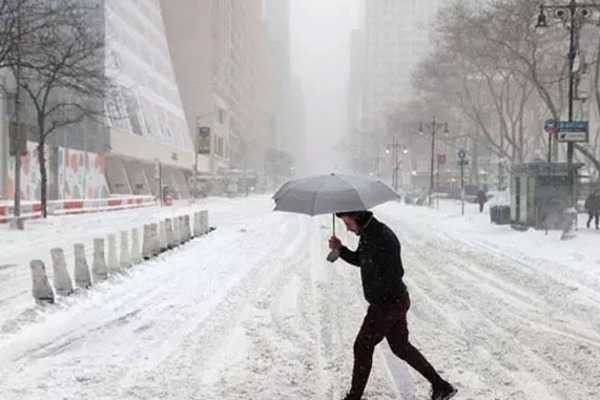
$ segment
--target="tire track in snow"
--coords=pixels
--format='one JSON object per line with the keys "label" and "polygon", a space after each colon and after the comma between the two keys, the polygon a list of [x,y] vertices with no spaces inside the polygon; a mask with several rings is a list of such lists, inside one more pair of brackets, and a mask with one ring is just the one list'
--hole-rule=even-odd
{"label": "tire track in snow", "polygon": [[[573,343],[573,334],[568,340],[548,333],[546,327],[554,314],[568,310],[568,301],[573,290],[546,276],[538,277],[532,274],[528,266],[475,250],[464,243],[459,247],[453,241],[423,235],[394,216],[388,215],[403,243],[409,288],[419,298],[414,307],[419,332],[416,338],[428,338],[427,342],[433,344],[441,340],[443,344],[435,354],[445,354],[440,363],[451,361],[453,371],[461,376],[458,381],[466,381],[474,387],[464,389],[476,398],[493,395],[508,399],[531,399],[545,392],[544,399],[588,399],[590,394],[597,394],[598,387],[594,382],[600,380],[599,370],[591,360],[600,356],[595,340],[582,334],[578,343]],[[585,316],[588,310],[576,313],[571,319],[575,321]],[[565,321],[555,320],[552,325],[564,330]],[[587,365],[581,365],[587,359]]]}

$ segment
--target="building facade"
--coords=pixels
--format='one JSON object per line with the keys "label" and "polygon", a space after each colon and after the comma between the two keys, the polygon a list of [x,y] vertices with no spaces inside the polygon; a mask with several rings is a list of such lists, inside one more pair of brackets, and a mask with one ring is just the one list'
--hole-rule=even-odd
{"label": "building facade", "polygon": [[364,97],[364,106],[365,118],[377,120],[384,118],[387,113],[410,100],[412,93],[411,77],[415,67],[421,59],[428,46],[429,42],[427,27],[437,11],[439,6],[440,0],[420,1],[413,0],[403,2],[387,0],[365,0],[365,11],[364,36],[365,43],[364,56],[365,63],[364,68],[366,83]]}
{"label": "building facade", "polygon": [[106,0],[106,64],[107,74],[115,79],[119,89],[108,98],[110,141],[111,150],[106,154],[106,176],[111,193],[158,194],[162,189],[158,185],[157,172],[159,165],[163,182],[176,197],[189,197],[187,178],[192,170],[194,154],[191,130],[183,109],[179,88],[176,81],[164,27],[161,8],[158,0],[148,0],[140,2],[113,0]]}
{"label": "building facade", "polygon": [[429,34],[427,28],[432,21],[443,0],[431,0],[425,1],[365,0],[363,4],[363,26],[351,33],[351,70],[348,88],[348,133],[355,147],[361,151],[360,160],[353,161],[353,165],[359,165],[362,172],[379,174],[385,163],[385,150],[388,138],[388,117],[411,101],[413,93],[411,80],[416,67],[429,47]]}
{"label": "building facade", "polygon": [[[111,0],[96,0],[101,18],[96,18],[99,33],[104,39],[104,50],[97,62],[114,84],[114,89],[107,90],[105,101],[106,115],[105,124],[85,122],[59,129],[48,137],[46,155],[49,178],[49,199],[101,198],[113,194],[158,195],[162,190],[158,177],[178,197],[189,197],[187,177],[192,170],[194,154],[190,130],[184,114],[167,44],[159,0],[146,0],[142,2]],[[35,142],[28,142],[28,155],[22,158],[21,179],[21,199],[35,200],[40,198],[40,175]],[[4,120],[0,131],[3,145],[0,151],[0,180],[2,197],[10,198],[14,197],[14,157],[9,157],[6,150],[8,115],[5,103],[0,114]],[[25,116],[32,113],[25,108]],[[8,84],[7,91],[14,91]]]}
{"label": "building facade", "polygon": [[[160,0],[177,79],[181,91],[186,118],[190,126],[210,128],[209,149],[198,154],[198,173],[201,187],[209,179],[220,181],[233,191],[239,191],[241,186],[255,185],[259,182],[241,183],[238,177],[245,176],[247,180],[260,174],[264,185],[265,155],[268,148],[277,146],[279,129],[283,113],[281,97],[283,81],[279,76],[278,62],[283,58],[285,65],[286,77],[289,76],[289,56],[278,58],[272,37],[274,33],[266,19],[267,10],[261,0],[236,1],[232,0],[186,0],[178,1]],[[287,25],[289,41],[289,19],[284,16],[276,22],[278,32],[284,32]],[[290,45],[278,45],[279,50]]]}

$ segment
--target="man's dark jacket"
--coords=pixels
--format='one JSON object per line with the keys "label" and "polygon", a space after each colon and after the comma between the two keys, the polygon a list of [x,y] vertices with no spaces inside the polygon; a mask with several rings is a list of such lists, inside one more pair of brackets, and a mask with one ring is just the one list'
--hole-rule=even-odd
{"label": "man's dark jacket", "polygon": [[353,252],[344,246],[340,250],[340,255],[342,259],[351,264],[360,267],[364,294],[366,301],[371,304],[383,304],[402,299],[406,292],[406,287],[402,280],[404,273],[401,257],[401,249],[400,244],[394,232],[387,226],[371,216],[359,230],[360,239],[357,249]]}
{"label": "man's dark jacket", "polygon": [[595,193],[591,193],[586,200],[585,204],[585,208],[591,213],[593,213],[597,212],[600,208],[600,195],[599,195]]}

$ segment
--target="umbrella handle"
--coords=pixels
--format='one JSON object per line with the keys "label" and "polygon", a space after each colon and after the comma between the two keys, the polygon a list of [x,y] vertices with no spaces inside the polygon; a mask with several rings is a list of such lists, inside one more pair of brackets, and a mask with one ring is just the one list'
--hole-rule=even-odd
{"label": "umbrella handle", "polygon": [[332,213],[332,218],[333,234],[334,238],[336,234],[335,230],[336,231],[335,215],[336,214]]}

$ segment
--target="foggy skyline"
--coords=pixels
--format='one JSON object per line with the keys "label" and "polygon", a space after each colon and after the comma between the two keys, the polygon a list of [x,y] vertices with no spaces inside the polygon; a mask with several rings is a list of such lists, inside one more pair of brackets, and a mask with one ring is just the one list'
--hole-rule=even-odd
{"label": "foggy skyline", "polygon": [[339,145],[345,134],[346,122],[346,95],[349,73],[350,45],[350,31],[359,25],[360,0],[291,0],[291,51],[293,73],[300,77],[303,87],[306,112],[306,146],[308,156],[306,160],[297,160],[299,174],[309,174],[333,172],[335,168],[344,158]]}

